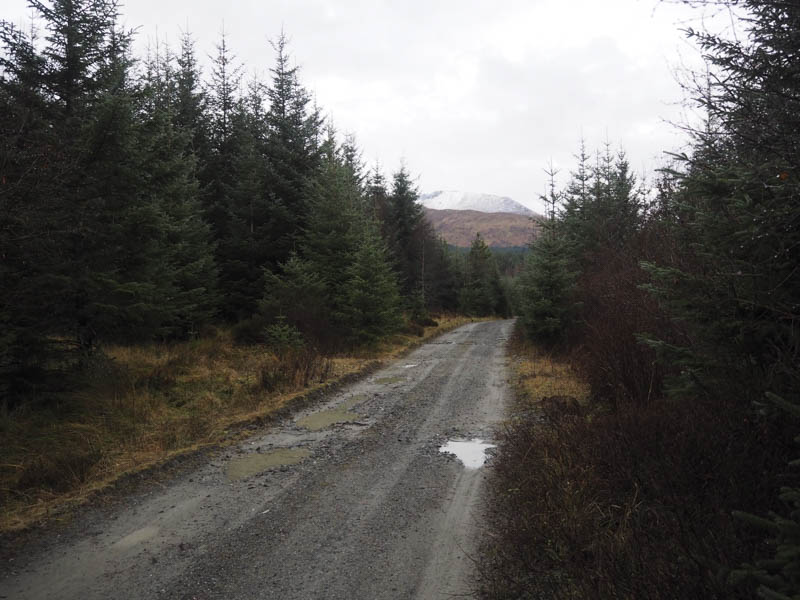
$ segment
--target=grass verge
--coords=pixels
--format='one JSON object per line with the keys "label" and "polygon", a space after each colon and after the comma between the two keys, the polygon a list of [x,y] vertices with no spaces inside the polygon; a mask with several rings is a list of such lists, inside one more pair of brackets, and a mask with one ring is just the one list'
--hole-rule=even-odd
{"label": "grass verge", "polygon": [[244,427],[289,409],[300,399],[399,356],[429,339],[470,321],[464,317],[440,316],[435,326],[410,334],[396,334],[375,349],[345,355],[325,356],[306,350],[276,354],[263,345],[235,345],[228,330],[208,338],[179,343],[108,347],[103,355],[69,391],[45,403],[32,401],[0,414],[0,532],[15,531],[43,523],[63,513],[63,508],[79,504],[125,475],[159,464],[183,453],[233,440],[249,433]]}
{"label": "grass verge", "polygon": [[516,410],[500,441],[500,452],[491,476],[491,500],[478,584],[480,596],[493,599],[544,598],[619,598],[623,599],[750,598],[750,591],[731,582],[730,572],[765,551],[763,533],[732,517],[734,509],[759,514],[775,507],[773,473],[777,471],[791,441],[780,424],[762,418],[736,400],[725,406],[706,400],[658,400],[648,404],[610,405],[597,403],[569,365],[542,354],[516,334],[511,345],[517,394]]}

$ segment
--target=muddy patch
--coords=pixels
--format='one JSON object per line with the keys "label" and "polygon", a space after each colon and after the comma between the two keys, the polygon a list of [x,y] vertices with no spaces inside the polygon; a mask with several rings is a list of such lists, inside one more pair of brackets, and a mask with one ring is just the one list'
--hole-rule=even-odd
{"label": "muddy patch", "polygon": [[354,421],[358,419],[360,415],[342,408],[337,408],[313,413],[302,418],[297,421],[298,425],[312,431],[318,431],[339,423],[344,423]]}
{"label": "muddy patch", "polygon": [[359,394],[347,399],[335,408],[321,411],[307,415],[297,420],[297,425],[312,431],[318,431],[338,423],[343,423],[357,421],[361,416],[351,411],[352,408],[367,399],[365,394]]}
{"label": "muddy patch", "polygon": [[454,455],[468,469],[476,469],[482,467],[485,463],[487,459],[486,451],[491,448],[495,448],[497,446],[478,439],[470,440],[451,440],[439,448],[440,452]]}
{"label": "muddy patch", "polygon": [[403,381],[403,377],[397,376],[393,376],[391,377],[387,377],[381,378],[376,380],[376,383],[384,385],[392,384],[397,383]]}
{"label": "muddy patch", "polygon": [[226,472],[227,478],[231,481],[242,479],[259,473],[271,468],[298,464],[311,455],[311,451],[303,448],[283,448],[260,454],[254,454],[244,457],[231,460],[228,464]]}

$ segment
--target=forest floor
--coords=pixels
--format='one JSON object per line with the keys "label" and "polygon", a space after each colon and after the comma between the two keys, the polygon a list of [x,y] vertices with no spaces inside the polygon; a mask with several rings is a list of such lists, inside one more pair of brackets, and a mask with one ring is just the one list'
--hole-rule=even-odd
{"label": "forest floor", "polygon": [[231,444],[251,434],[252,428],[316,400],[322,393],[379,367],[429,339],[470,321],[464,317],[440,316],[436,326],[425,328],[421,335],[397,334],[375,349],[355,353],[324,356],[312,350],[276,352],[264,346],[235,344],[230,331],[220,331],[212,336],[186,342],[107,347],[91,369],[67,384],[69,391],[59,393],[52,401],[25,404],[12,412],[0,413],[0,534],[70,518],[71,509],[126,478],[180,456],[220,444]]}
{"label": "forest floor", "polygon": [[451,441],[492,440],[505,417],[510,395],[504,348],[513,327],[512,320],[467,324],[435,339],[352,384],[344,386],[317,403],[251,431],[249,437],[200,455],[180,468],[166,470],[104,504],[94,503],[57,531],[25,536],[24,542],[5,547],[0,564],[0,595],[16,598],[225,598],[446,598],[470,593],[484,483],[490,469],[468,467],[441,447]]}

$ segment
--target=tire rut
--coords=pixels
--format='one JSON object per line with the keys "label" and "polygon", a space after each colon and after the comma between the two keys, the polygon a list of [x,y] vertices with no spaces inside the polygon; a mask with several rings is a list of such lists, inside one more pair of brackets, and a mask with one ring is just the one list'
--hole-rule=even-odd
{"label": "tire rut", "polygon": [[[504,346],[512,321],[469,324],[426,344],[368,378],[342,390],[324,404],[289,417],[160,489],[135,496],[113,512],[90,511],[48,549],[20,558],[14,572],[0,580],[0,596],[19,598],[171,598],[176,599],[255,598],[305,599],[310,598],[445,598],[469,593],[470,561],[485,469],[468,469],[438,448],[450,438],[488,437],[504,415],[507,398]],[[238,478],[229,478],[230,464],[280,449],[302,450],[303,461],[249,472]],[[346,419],[315,431],[299,426],[310,414],[329,410]]]}

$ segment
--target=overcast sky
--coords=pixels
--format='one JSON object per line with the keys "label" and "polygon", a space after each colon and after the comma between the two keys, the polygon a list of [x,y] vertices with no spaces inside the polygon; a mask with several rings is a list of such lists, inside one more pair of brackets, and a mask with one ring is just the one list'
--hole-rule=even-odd
{"label": "overcast sky", "polygon": [[[275,39],[282,27],[290,38],[292,58],[301,68],[301,78],[341,131],[354,133],[369,165],[378,160],[389,173],[404,159],[423,192],[450,189],[506,195],[537,209],[547,179],[543,172],[551,159],[565,177],[582,136],[591,150],[607,139],[616,147],[625,147],[635,171],[651,173],[662,162],[662,151],[678,149],[685,141],[670,121],[682,121],[681,91],[673,73],[683,65],[697,65],[698,56],[679,29],[696,22],[697,14],[683,6],[646,0],[129,0],[123,8],[126,24],[140,27],[137,46],[141,50],[156,38],[177,44],[181,30],[190,30],[201,54],[211,54],[223,25],[231,47],[250,72],[265,76],[274,56],[267,40]],[[3,0],[0,17],[22,25],[30,13],[24,0]]]}

